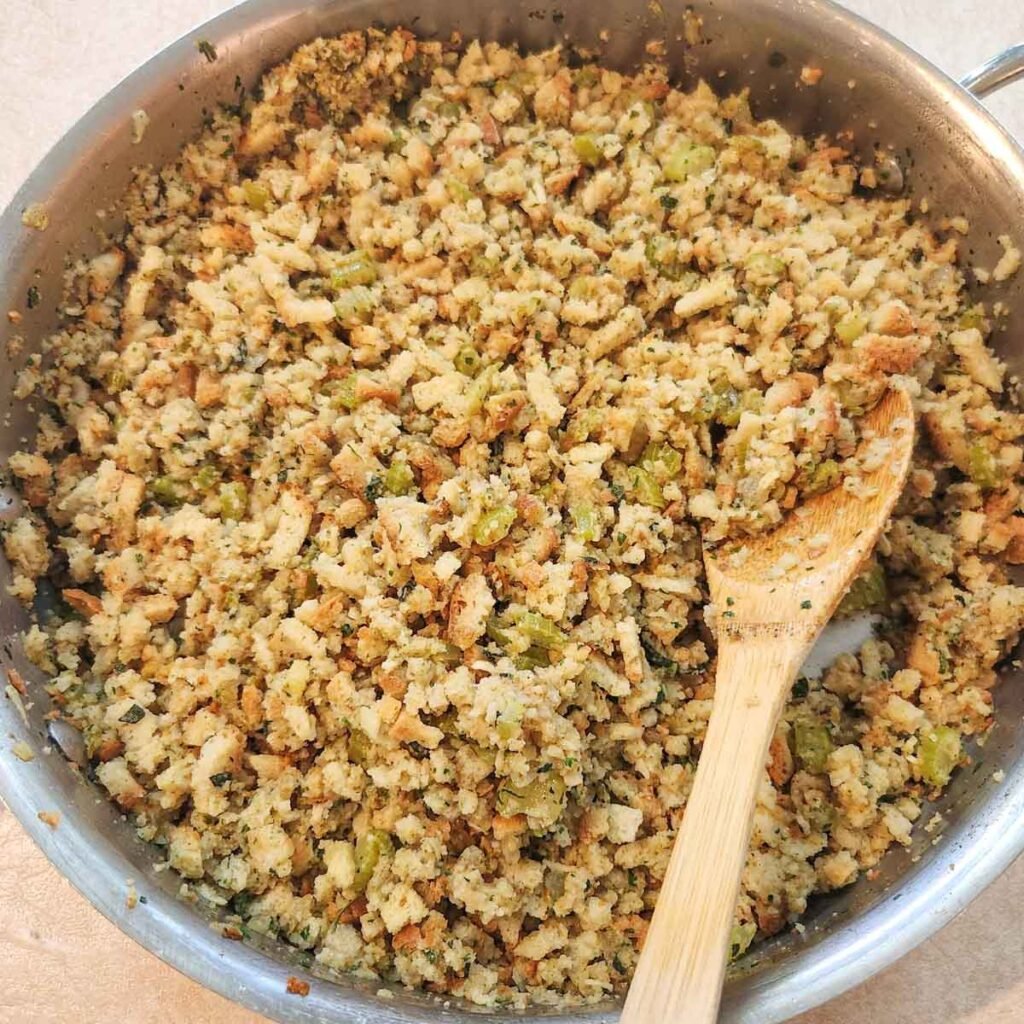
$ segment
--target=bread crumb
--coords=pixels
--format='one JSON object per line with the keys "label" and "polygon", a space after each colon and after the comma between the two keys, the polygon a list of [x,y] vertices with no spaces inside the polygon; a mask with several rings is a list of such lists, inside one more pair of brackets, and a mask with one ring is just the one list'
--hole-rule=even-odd
{"label": "bread crumb", "polygon": [[310,991],[310,983],[293,976],[290,976],[287,981],[287,993],[302,997],[307,997]]}
{"label": "bread crumb", "polygon": [[43,204],[41,203],[34,203],[26,207],[22,214],[21,219],[22,223],[27,227],[41,231],[45,231],[49,225],[49,216]]}
{"label": "bread crumb", "polygon": [[1022,260],[1021,251],[1013,242],[1009,235],[1000,235],[997,240],[1004,251],[1002,256],[992,271],[992,281],[1001,282],[1007,280],[1019,270]]}
{"label": "bread crumb", "polygon": [[143,109],[136,109],[131,116],[131,136],[133,145],[137,145],[141,143],[151,120],[147,112]]}

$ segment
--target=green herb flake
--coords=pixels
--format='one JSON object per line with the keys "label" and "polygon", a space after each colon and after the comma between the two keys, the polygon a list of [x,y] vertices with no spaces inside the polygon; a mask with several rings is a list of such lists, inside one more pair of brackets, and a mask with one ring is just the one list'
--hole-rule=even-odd
{"label": "green herb flake", "polygon": [[142,720],[145,716],[145,711],[139,704],[133,704],[123,715],[119,717],[119,722],[126,724],[134,724]]}
{"label": "green herb flake", "polygon": [[373,475],[369,479],[364,488],[364,496],[368,502],[374,503],[381,497],[384,492],[385,487],[383,479],[380,475]]}
{"label": "green herb flake", "polygon": [[218,55],[216,49],[212,43],[205,39],[197,40],[196,45],[197,49],[206,59],[210,63],[217,61]]}
{"label": "green herb flake", "polygon": [[28,288],[26,298],[26,302],[29,309],[33,309],[37,307],[41,301],[38,287],[33,285]]}

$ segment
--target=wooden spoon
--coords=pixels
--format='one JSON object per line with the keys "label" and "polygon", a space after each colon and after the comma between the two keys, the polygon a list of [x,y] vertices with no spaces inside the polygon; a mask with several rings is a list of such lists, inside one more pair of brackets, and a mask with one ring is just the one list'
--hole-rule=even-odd
{"label": "wooden spoon", "polygon": [[718,656],[714,705],[692,791],[621,1019],[622,1024],[711,1024],[717,1017],[741,873],[746,861],[756,795],[764,777],[769,745],[791,687],[808,652],[872,550],[904,485],[913,449],[913,409],[906,391],[890,390],[862,422],[865,488],[856,496],[841,487],[809,499],[772,533],[704,553],[710,594],[717,611]]}

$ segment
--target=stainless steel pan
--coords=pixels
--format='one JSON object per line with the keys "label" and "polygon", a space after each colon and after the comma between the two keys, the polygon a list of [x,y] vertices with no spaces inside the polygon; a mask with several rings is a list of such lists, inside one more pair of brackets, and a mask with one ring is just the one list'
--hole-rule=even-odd
{"label": "stainless steel pan", "polygon": [[[233,97],[236,79],[250,86],[265,67],[312,37],[376,23],[411,25],[424,34],[461,32],[538,48],[563,40],[604,50],[607,62],[627,68],[641,58],[646,39],[665,37],[669,61],[683,82],[705,77],[721,91],[750,85],[756,113],[803,133],[850,131],[863,154],[878,146],[901,165],[908,192],[931,201],[931,210],[967,214],[973,226],[967,247],[982,266],[995,264],[999,233],[1024,234],[1024,153],[974,99],[1024,73],[1024,45],[1009,50],[960,85],[875,27],[824,0],[694,0],[705,29],[700,43],[685,42],[682,2],[663,0],[664,11],[642,0],[566,1],[557,9],[518,0],[334,0],[250,0],[176,42],[127,78],[79,122],[41,163],[0,220],[0,311],[21,313],[21,324],[2,317],[0,347],[20,333],[29,353],[55,324],[64,254],[94,251],[96,231],[117,225],[117,204],[133,164],[165,161],[200,128],[203,108]],[[17,634],[27,623],[19,605],[0,596],[0,663],[19,668],[35,696],[23,710],[13,698],[0,699],[0,794],[49,858],[100,911],[151,951],[211,989],[281,1022],[503,1021],[398,990],[388,999],[377,998],[378,986],[314,977],[282,945],[231,943],[207,925],[213,911],[178,902],[174,877],[154,871],[155,853],[136,839],[130,827],[68,761],[49,735],[39,677],[19,653]],[[894,961],[953,917],[1024,849],[1024,673],[1009,667],[997,692],[998,724],[972,767],[960,772],[939,807],[947,822],[940,842],[921,832],[912,851],[890,853],[876,878],[814,903],[803,933],[778,936],[749,955],[727,988],[723,1013],[726,1021],[771,1024],[821,1003]],[[33,429],[33,412],[11,398],[12,382],[24,355],[9,355],[0,390],[5,419],[0,427],[0,452],[5,458]],[[1024,278],[984,292],[1011,307],[1010,327],[996,342],[1017,373],[1024,371]],[[20,212],[35,201],[45,202],[52,224],[43,234],[23,227]],[[611,1022],[617,1008],[609,1005],[560,1017],[567,1022]],[[146,108],[152,124],[140,145],[131,142],[131,113]],[[804,64],[823,67],[825,76],[814,89],[797,84]],[[307,998],[285,994],[289,975],[305,976],[313,986]],[[10,753],[15,741],[25,740],[38,755],[26,764]],[[36,818],[38,810],[60,810],[63,823],[54,831]],[[128,911],[126,878],[148,901]],[[196,49],[198,40],[209,40],[219,56],[212,64]],[[74,737],[58,733],[55,737],[74,761]],[[15,514],[15,498],[0,501],[0,517]],[[41,300],[29,309],[29,288]]]}

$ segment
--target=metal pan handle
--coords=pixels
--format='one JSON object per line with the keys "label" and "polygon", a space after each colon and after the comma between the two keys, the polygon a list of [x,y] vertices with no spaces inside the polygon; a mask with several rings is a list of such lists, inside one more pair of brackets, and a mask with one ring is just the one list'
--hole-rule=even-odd
{"label": "metal pan handle", "polygon": [[1024,42],[1010,47],[996,55],[960,79],[960,85],[979,98],[989,95],[1017,80],[1024,77]]}

